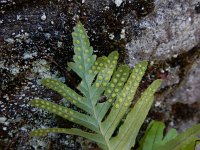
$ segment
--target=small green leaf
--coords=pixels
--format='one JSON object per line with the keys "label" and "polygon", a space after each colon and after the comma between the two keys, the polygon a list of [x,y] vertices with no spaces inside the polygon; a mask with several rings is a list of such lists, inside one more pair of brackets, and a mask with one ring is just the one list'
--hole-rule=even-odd
{"label": "small green leaf", "polygon": [[152,121],[149,125],[146,132],[145,133],[144,137],[140,140],[140,148],[139,146],[138,150],[159,150],[159,147],[167,142],[171,140],[177,136],[177,131],[174,129],[170,129],[172,130],[168,131],[164,138],[164,131],[165,127],[164,123],[157,121]]}
{"label": "small green leaf", "polygon": [[[191,144],[197,140],[197,136],[199,136],[200,134],[200,124],[197,125],[195,125],[185,131],[181,133],[173,139],[169,141],[164,145],[160,147],[160,149],[165,150],[180,150],[184,148],[184,150],[187,150],[183,147],[188,147],[186,146],[192,147],[190,146],[195,144]],[[187,149],[190,150],[192,149]]]}
{"label": "small green leaf", "polygon": [[144,137],[140,140],[140,148],[139,146],[138,150],[194,150],[196,145],[196,142],[199,138],[196,136],[200,134],[200,125],[196,125],[182,133],[181,133],[178,135],[176,130],[175,129],[171,129],[167,132],[165,136],[164,135],[164,130],[165,126],[164,123],[157,121],[152,121],[148,127],[146,132],[145,133]]}
{"label": "small green leaf", "polygon": [[143,144],[143,148],[141,149],[146,150],[153,150],[158,149],[156,148],[162,144],[163,135],[163,131],[165,127],[164,123],[160,122],[154,122],[146,137],[146,138]]}
{"label": "small green leaf", "polygon": [[174,139],[178,134],[176,130],[177,129],[173,129],[173,128],[169,130],[165,136],[163,140],[163,143],[166,143],[172,139]]}

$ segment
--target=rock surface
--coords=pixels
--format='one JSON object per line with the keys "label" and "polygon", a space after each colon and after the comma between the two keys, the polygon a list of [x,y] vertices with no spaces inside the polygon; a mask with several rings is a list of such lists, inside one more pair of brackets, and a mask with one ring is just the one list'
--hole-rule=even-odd
{"label": "rock surface", "polygon": [[0,143],[5,149],[43,149],[44,147],[64,149],[79,149],[80,145],[77,139],[72,136],[60,135],[54,135],[43,138],[28,138],[28,134],[31,130],[36,128],[56,126],[63,127],[72,127],[74,125],[47,113],[29,106],[28,102],[33,98],[39,97],[59,103],[63,100],[60,96],[40,85],[39,79],[51,76],[71,86],[77,85],[76,79],[66,70],[66,64],[70,61],[73,54],[72,40],[71,33],[76,21],[80,20],[87,28],[91,43],[98,55],[107,54],[114,50],[118,50],[120,54],[120,62],[128,62],[130,66],[134,66],[139,60],[148,60],[151,62],[146,76],[144,80],[148,83],[157,78],[161,78],[166,79],[157,95],[157,100],[150,114],[150,118],[163,120],[170,126],[176,127],[177,129],[182,130],[200,121],[200,57],[200,3],[196,0],[168,0],[164,1],[152,0],[143,1],[139,0],[84,0],[80,1],[60,0],[1,0],[0,5],[0,83],[0,139],[4,139]]}
{"label": "rock surface", "polygon": [[190,50],[198,44],[200,39],[200,26],[199,28],[200,20],[199,14],[195,9],[198,4],[198,0],[189,1],[191,0],[175,1],[167,0],[169,1],[155,1],[156,6],[154,12],[150,15],[138,21],[139,27],[143,29],[142,36],[134,38],[131,42],[127,44],[127,48],[129,52],[130,63],[133,64],[139,60],[137,59],[144,59],[144,58],[152,60],[152,59],[161,60],[166,60],[164,59],[175,57],[180,54],[186,52]]}

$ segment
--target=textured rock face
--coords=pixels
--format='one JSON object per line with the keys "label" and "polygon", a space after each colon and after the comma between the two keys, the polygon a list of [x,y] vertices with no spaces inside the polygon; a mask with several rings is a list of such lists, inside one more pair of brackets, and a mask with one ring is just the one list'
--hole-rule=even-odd
{"label": "textured rock face", "polygon": [[197,60],[191,67],[191,68],[186,75],[185,79],[183,81],[178,89],[174,92],[173,96],[169,96],[171,97],[166,101],[174,103],[173,102],[175,101],[176,102],[186,103],[189,104],[197,102],[200,102],[200,94],[199,96],[200,88],[200,60]]}
{"label": "textured rock face", "polygon": [[188,0],[180,1],[173,1],[167,0],[169,1],[156,1],[156,6],[155,10],[151,15],[140,20],[139,21],[140,28],[144,28],[144,32],[142,32],[142,36],[134,38],[131,42],[127,44],[127,48],[129,52],[130,63],[133,64],[138,61],[138,59],[160,59],[164,60],[165,59],[170,58],[184,52],[188,51],[198,44],[200,39],[200,18],[198,13],[195,8],[198,4],[197,0],[192,1]]}
{"label": "textured rock face", "polygon": [[111,51],[118,50],[120,54],[120,62],[123,62],[125,58],[129,62],[130,66],[134,66],[138,61],[146,59],[151,61],[146,79],[147,84],[156,78],[161,78],[165,79],[164,83],[158,95],[157,101],[152,111],[152,118],[164,120],[170,124],[182,130],[195,123],[200,121],[200,95],[200,44],[200,3],[196,0],[167,0],[163,1],[159,0],[154,1],[150,0],[145,1],[137,0],[84,0],[80,1],[60,0],[4,0],[0,2],[0,55],[0,122],[0,138],[5,139],[5,143],[2,143],[6,148],[11,149],[16,146],[20,149],[40,148],[47,147],[54,148],[58,145],[60,150],[64,148],[73,149],[78,149],[80,146],[75,143],[73,138],[69,136],[52,136],[41,140],[33,139],[28,140],[28,133],[33,128],[48,127],[52,126],[73,127],[73,125],[68,122],[53,120],[51,115],[33,108],[28,105],[29,100],[35,97],[42,97],[59,103],[62,98],[58,95],[39,85],[38,79],[49,76],[56,78],[72,86],[77,84],[76,79],[74,79],[66,69],[67,62],[71,60],[73,52],[71,33],[74,25],[77,20],[81,20],[87,29],[90,36],[91,43],[98,55],[107,54]]}
{"label": "textured rock face", "polygon": [[139,20],[138,19],[139,28],[144,30],[141,30],[141,35],[133,37],[131,41],[127,43],[126,47],[128,51],[128,55],[131,66],[140,60],[146,59],[152,61],[164,62],[165,66],[161,65],[161,72],[168,72],[168,76],[165,81],[163,88],[167,88],[160,98],[170,104],[178,102],[183,103],[191,104],[196,102],[198,103],[200,102],[200,98],[199,94],[200,90],[200,75],[199,73],[200,69],[199,62],[200,50],[199,46],[200,38],[200,22],[199,5],[198,1],[191,1],[187,0],[181,1],[155,1],[155,10],[149,15]]}

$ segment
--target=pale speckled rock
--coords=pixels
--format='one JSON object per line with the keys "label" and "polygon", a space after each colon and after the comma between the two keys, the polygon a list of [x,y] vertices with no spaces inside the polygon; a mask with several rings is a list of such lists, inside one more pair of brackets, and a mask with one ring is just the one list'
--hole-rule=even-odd
{"label": "pale speckled rock", "polygon": [[144,18],[139,21],[140,27],[146,29],[142,32],[142,36],[134,38],[131,42],[127,44],[127,47],[129,55],[130,65],[132,66],[141,59],[154,59],[163,60],[167,58],[171,58],[174,55],[182,53],[188,51],[200,42],[200,15],[195,12],[195,6],[198,2],[198,0],[194,0],[192,1],[188,0],[178,1],[179,0],[174,1],[170,0],[164,1],[160,1],[156,0],[156,8],[154,12],[150,15]]}
{"label": "pale speckled rock", "polygon": [[[154,12],[150,15],[138,21],[138,24],[140,24],[140,27],[145,29],[140,36],[133,38],[131,42],[127,43],[126,47],[128,51],[129,63],[130,66],[134,66],[139,60],[144,60],[144,59],[153,61],[154,60],[167,60],[177,56],[183,53],[188,52],[194,47],[200,43],[200,14],[195,11],[195,7],[198,3],[198,0],[194,0],[192,1],[188,0],[178,1],[179,0],[174,1],[170,0],[164,1],[160,1],[156,0],[156,8]],[[167,99],[167,100],[175,102],[192,103],[197,101],[200,102],[200,97],[198,93],[200,93],[200,71],[199,58],[197,62],[193,61],[193,66],[184,77],[184,80],[179,88],[173,91],[174,95]],[[171,71],[165,84],[166,85],[171,85],[175,84],[179,81],[179,77],[177,69],[171,67]]]}
{"label": "pale speckled rock", "polygon": [[200,102],[200,69],[200,60],[198,60],[198,61],[194,63],[191,69],[188,73],[185,79],[179,88],[174,92],[173,96],[169,97],[167,100],[167,102],[171,102],[172,103],[177,102],[186,103],[190,104],[196,102]]}

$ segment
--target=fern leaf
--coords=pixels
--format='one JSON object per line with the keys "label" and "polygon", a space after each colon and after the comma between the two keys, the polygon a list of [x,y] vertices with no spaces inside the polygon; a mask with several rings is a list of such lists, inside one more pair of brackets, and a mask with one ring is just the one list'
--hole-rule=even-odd
{"label": "fern leaf", "polygon": [[126,119],[125,120],[124,124],[120,127],[119,132],[119,134],[111,140],[112,146],[113,144],[114,149],[119,150],[122,148],[125,150],[125,149],[129,150],[131,147],[135,145],[135,140],[140,128],[142,125],[144,121],[144,120],[148,113],[153,102],[154,97],[152,96],[160,85],[162,81],[161,80],[157,80],[153,82],[142,95],[141,97],[135,105],[133,109],[129,112]]}
{"label": "fern leaf", "polygon": [[86,138],[92,141],[100,143],[100,144],[104,142],[103,141],[102,137],[97,134],[86,132],[80,129],[74,128],[70,129],[60,128],[48,128],[46,129],[39,129],[32,131],[30,135],[33,136],[45,136],[50,133],[63,133],[68,134],[81,136]]}
{"label": "fern leaf", "polygon": [[[97,80],[96,78],[94,85],[99,84],[99,87],[106,87],[109,82],[110,79],[113,73],[115,68],[116,68],[118,57],[118,52],[115,51],[113,52],[107,57],[104,56],[97,59],[96,63],[95,61],[95,66],[92,67],[93,71],[98,73]],[[112,59],[111,57],[112,55]]]}
{"label": "fern leaf", "polygon": [[98,131],[98,126],[95,122],[94,118],[91,117],[87,115],[80,113],[69,108],[64,107],[54,103],[50,102],[46,100],[36,99],[35,99],[30,102],[31,106],[32,105],[55,114],[68,120],[75,123],[79,124],[88,128],[94,131]]}
{"label": "fern leaf", "polygon": [[97,59],[97,61],[95,63],[96,66],[93,66],[94,72],[98,72],[97,78],[96,79],[93,85],[92,86],[94,90],[96,88],[97,91],[93,94],[98,98],[94,99],[91,99],[94,106],[95,105],[96,105],[99,98],[105,90],[110,80],[115,68],[117,64],[118,54],[118,52],[114,51],[107,57],[104,56]]}
{"label": "fern leaf", "polygon": [[90,45],[88,37],[86,32],[83,26],[79,21],[76,26],[74,28],[74,32],[72,33],[74,49],[75,54],[73,57],[74,62],[72,62],[68,63],[68,66],[82,78],[82,81],[79,87],[81,92],[87,97],[89,97],[90,96],[88,92],[89,90],[90,92],[90,85],[94,79],[95,76],[93,74],[89,73],[92,65],[93,65],[96,59],[96,55],[92,55],[93,53],[93,49]]}
{"label": "fern leaf", "polygon": [[81,96],[74,91],[70,88],[61,82],[54,79],[48,78],[44,79],[42,79],[41,82],[43,85],[55,91],[61,95],[66,99],[78,107],[89,113],[91,113],[91,108],[90,110],[89,104],[84,97]]}
{"label": "fern leaf", "polygon": [[140,142],[140,148],[139,146],[138,150],[194,150],[196,145],[196,142],[199,138],[196,136],[200,134],[200,125],[196,125],[182,133],[181,133],[178,135],[176,130],[175,129],[171,129],[167,132],[165,136],[164,135],[164,130],[165,126],[164,123],[157,121],[152,121],[148,127],[143,138],[142,138]]}
{"label": "fern leaf", "polygon": [[[124,86],[122,91],[114,103],[113,109],[112,109],[110,113],[106,119],[102,124],[104,135],[105,133],[105,138],[108,139],[110,138],[118,125],[120,121],[123,117],[124,115],[127,111],[129,107],[130,106],[136,91],[143,76],[147,66],[147,62],[144,61],[136,65],[129,78]],[[122,81],[124,80],[122,77]]]}
{"label": "fern leaf", "polygon": [[[194,146],[195,146],[194,142],[195,142],[200,138],[196,137],[200,135],[200,124],[196,125],[195,125],[185,131],[181,133],[173,139],[168,142],[164,145],[160,147],[159,148],[163,150],[170,150],[168,149],[174,150],[178,150],[182,149],[186,150],[186,149],[189,145],[190,148],[192,144]],[[191,149],[187,149],[188,150],[189,150]]]}
{"label": "fern leaf", "polygon": [[122,89],[123,89],[124,84],[129,76],[130,72],[130,68],[126,65],[122,65],[121,67],[120,65],[113,75],[111,80],[108,85],[104,93],[107,99],[108,100],[102,103],[98,103],[96,107],[97,110],[99,115],[98,116],[98,120],[102,120],[105,115],[106,114],[113,103],[118,95],[120,94]]}
{"label": "fern leaf", "polygon": [[163,139],[163,143],[166,143],[172,139],[174,139],[178,134],[176,130],[177,129],[173,129],[173,128],[169,130]]}
{"label": "fern leaf", "polygon": [[75,54],[73,57],[74,62],[72,62],[68,64],[71,69],[75,72],[84,80],[85,76],[85,75],[91,67],[95,61],[96,59],[96,55],[92,55],[93,53],[93,49],[90,45],[90,43],[86,32],[83,26],[79,21],[76,26],[74,28],[74,32],[72,33],[74,49]]}
{"label": "fern leaf", "polygon": [[140,142],[140,146],[138,150],[159,150],[159,148],[162,144],[163,145],[170,140],[176,137],[177,135],[177,131],[175,129],[171,130],[164,136],[164,131],[165,127],[164,123],[157,121],[152,121],[149,125],[147,131],[146,131],[144,136]]}

